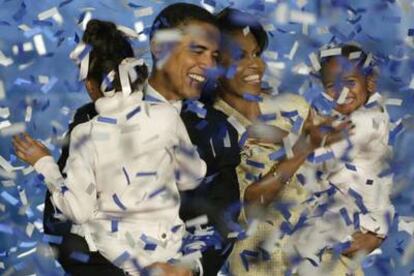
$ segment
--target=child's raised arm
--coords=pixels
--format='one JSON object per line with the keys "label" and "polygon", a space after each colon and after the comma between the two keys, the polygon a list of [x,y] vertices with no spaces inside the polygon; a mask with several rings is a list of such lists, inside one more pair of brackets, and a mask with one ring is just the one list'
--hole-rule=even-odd
{"label": "child's raised arm", "polygon": [[51,193],[52,202],[64,215],[75,223],[82,224],[92,217],[97,204],[95,178],[93,168],[93,159],[94,153],[88,133],[81,133],[81,128],[78,127],[73,130],[71,135],[69,156],[65,168],[67,177],[63,178],[58,166],[53,158],[49,153],[44,145],[36,141],[26,134],[22,138],[18,137],[14,137],[13,143],[17,156],[23,161],[32,165],[39,174],[43,175],[45,183]]}

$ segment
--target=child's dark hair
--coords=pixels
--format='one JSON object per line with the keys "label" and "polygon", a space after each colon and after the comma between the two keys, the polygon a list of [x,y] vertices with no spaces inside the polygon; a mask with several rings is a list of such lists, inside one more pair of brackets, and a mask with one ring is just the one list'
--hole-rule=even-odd
{"label": "child's dark hair", "polygon": [[166,29],[172,28],[176,28],[191,21],[195,21],[208,23],[216,27],[216,21],[214,16],[210,12],[199,6],[193,4],[185,3],[177,3],[168,6],[161,11],[154,20],[153,24],[151,28],[150,37],[151,41],[156,31]]}
{"label": "child's dark hair", "polygon": [[[108,75],[113,69],[116,73],[112,85],[116,91],[120,91],[122,88],[119,77],[118,66],[125,58],[134,57],[134,52],[130,43],[123,33],[117,29],[116,25],[111,22],[93,19],[88,22],[86,29],[82,38],[83,42],[91,46],[92,48],[89,58],[89,65],[87,79],[96,81],[100,85],[107,74]],[[148,78],[148,70],[145,64],[144,65],[135,67],[138,77],[131,85],[133,91]]]}
{"label": "child's dark hair", "polygon": [[263,27],[257,19],[252,15],[248,13],[240,11],[236,9],[230,8],[226,8],[220,12],[216,15],[218,27],[222,33],[231,33],[235,31],[239,31],[249,27],[249,31],[253,34],[260,49],[260,54],[267,48],[268,42],[268,37],[266,32]]}
{"label": "child's dark hair", "polygon": [[[345,44],[341,46],[337,46],[341,48],[341,54],[339,55],[329,56],[321,58],[320,63],[321,64],[321,68],[320,72],[322,80],[324,79],[324,74],[327,66],[326,66],[331,60],[336,58],[339,57],[343,57],[347,59],[360,70],[361,73],[366,76],[372,73],[373,71],[373,67],[371,64],[369,65],[364,68],[365,62],[367,61],[368,55],[359,47],[355,45],[349,44]],[[352,54],[356,55],[356,53],[361,53],[356,58],[352,58]]]}

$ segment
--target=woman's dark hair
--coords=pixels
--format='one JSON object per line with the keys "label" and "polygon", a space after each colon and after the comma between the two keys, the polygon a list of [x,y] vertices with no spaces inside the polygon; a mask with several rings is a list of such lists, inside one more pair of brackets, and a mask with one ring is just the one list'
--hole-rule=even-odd
{"label": "woman's dark hair", "polygon": [[196,21],[208,23],[214,26],[217,26],[215,17],[210,12],[199,6],[193,4],[185,3],[177,3],[168,6],[161,11],[154,20],[150,33],[150,39],[151,41],[156,31],[164,29],[176,28],[191,21]]}
{"label": "woman's dark hair", "polygon": [[230,33],[242,30],[248,27],[255,38],[259,46],[260,50],[260,54],[267,48],[268,42],[268,37],[266,32],[261,24],[254,16],[250,14],[236,9],[230,8],[226,8],[220,12],[216,15],[217,23],[219,28],[222,33]]}
{"label": "woman's dark hair", "polygon": [[[89,65],[87,79],[96,81],[100,85],[104,78],[113,70],[116,72],[112,85],[116,91],[120,91],[122,87],[120,83],[118,68],[119,64],[126,58],[130,57],[134,57],[134,52],[130,43],[123,33],[117,29],[116,25],[111,22],[92,19],[88,23],[82,39],[83,42],[93,47],[89,54]],[[145,81],[148,76],[148,70],[145,64],[134,68],[137,71],[138,79],[131,84],[132,91]]]}

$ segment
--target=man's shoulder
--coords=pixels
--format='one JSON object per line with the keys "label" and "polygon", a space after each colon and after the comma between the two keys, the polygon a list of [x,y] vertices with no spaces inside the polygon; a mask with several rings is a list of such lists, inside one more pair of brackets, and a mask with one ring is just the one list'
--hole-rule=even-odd
{"label": "man's shoulder", "polygon": [[75,125],[80,124],[86,122],[90,120],[97,115],[97,111],[96,110],[93,101],[82,106],[77,109],[74,115],[73,124]]}

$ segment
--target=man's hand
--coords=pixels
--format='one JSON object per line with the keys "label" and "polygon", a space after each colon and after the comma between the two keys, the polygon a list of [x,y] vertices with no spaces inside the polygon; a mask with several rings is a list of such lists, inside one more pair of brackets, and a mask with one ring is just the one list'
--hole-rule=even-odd
{"label": "man's hand", "polygon": [[193,275],[191,271],[183,267],[171,265],[172,264],[166,263],[157,262],[147,267],[151,272],[150,276],[151,275],[158,276],[191,276]]}
{"label": "man's hand", "polygon": [[357,232],[352,235],[353,239],[350,247],[344,251],[343,250],[342,255],[352,258],[351,257],[355,256],[355,254],[362,251],[366,253],[370,253],[371,252],[380,246],[383,240],[383,239],[370,232],[365,233]]}
{"label": "man's hand", "polygon": [[23,161],[33,166],[38,160],[45,156],[50,155],[49,151],[44,145],[30,137],[26,132],[22,136],[18,135],[13,136],[13,140],[12,141],[17,157]]}

